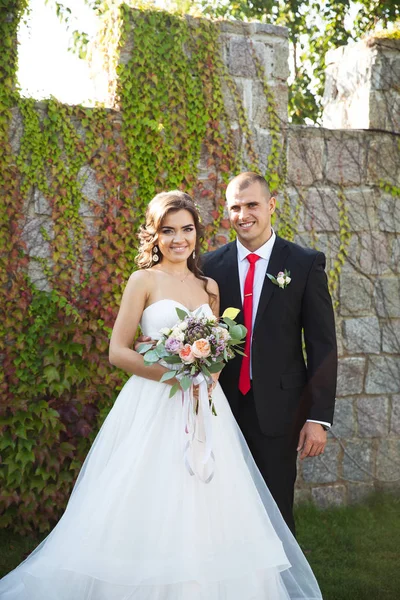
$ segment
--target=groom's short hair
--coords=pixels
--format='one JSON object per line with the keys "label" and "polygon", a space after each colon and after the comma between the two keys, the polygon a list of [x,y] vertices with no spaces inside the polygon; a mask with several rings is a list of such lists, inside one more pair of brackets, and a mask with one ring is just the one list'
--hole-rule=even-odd
{"label": "groom's short hair", "polygon": [[229,187],[236,187],[240,191],[244,190],[251,185],[255,183],[259,183],[263,192],[264,192],[268,200],[271,194],[269,187],[264,177],[254,172],[243,172],[233,178],[228,184],[227,191]]}

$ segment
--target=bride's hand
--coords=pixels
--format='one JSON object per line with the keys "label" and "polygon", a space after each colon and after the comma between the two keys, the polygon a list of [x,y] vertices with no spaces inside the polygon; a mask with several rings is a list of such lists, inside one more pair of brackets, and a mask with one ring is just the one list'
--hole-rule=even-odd
{"label": "bride's hand", "polygon": [[135,341],[134,346],[134,350],[139,353],[140,347],[140,346],[144,344],[145,343],[151,343],[153,348],[155,346],[157,342],[151,338],[143,335],[138,337]]}
{"label": "bride's hand", "polygon": [[212,377],[212,381],[208,386],[208,391],[209,395],[211,395],[215,388],[218,382],[219,377],[220,373],[214,373],[210,376]]}

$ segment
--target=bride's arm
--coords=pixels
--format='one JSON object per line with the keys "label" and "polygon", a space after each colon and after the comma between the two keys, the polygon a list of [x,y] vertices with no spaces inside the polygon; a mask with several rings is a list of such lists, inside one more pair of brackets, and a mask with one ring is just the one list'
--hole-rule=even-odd
{"label": "bride's arm", "polygon": [[[158,364],[150,366],[145,366],[143,356],[132,349],[135,336],[142,314],[149,296],[150,291],[151,275],[144,270],[138,270],[130,276],[122,297],[120,308],[112,332],[109,349],[109,360],[111,364],[120,368],[129,373],[150,379],[158,382],[167,369]],[[165,382],[171,385],[177,381],[174,378]]]}
{"label": "bride's arm", "polygon": [[209,297],[209,303],[214,315],[219,318],[220,297],[219,292],[219,288],[217,282],[211,278],[207,277],[207,292],[210,292]]}
{"label": "bride's arm", "polygon": [[[210,306],[212,310],[214,315],[219,319],[220,298],[219,293],[219,288],[217,282],[211,278],[207,278],[207,291],[211,292],[210,299]],[[214,384],[211,387],[210,392],[214,388],[217,382],[221,372],[219,372],[212,374],[212,379],[214,380]]]}

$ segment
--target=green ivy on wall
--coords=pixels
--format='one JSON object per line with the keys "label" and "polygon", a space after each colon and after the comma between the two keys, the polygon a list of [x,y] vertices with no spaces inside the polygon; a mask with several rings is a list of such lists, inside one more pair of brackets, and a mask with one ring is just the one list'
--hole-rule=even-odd
{"label": "green ivy on wall", "polygon": [[[104,30],[103,45],[118,44],[123,48],[134,28],[134,47],[131,55],[118,66],[117,98],[121,111],[66,106],[53,99],[39,103],[17,96],[15,85],[16,55],[15,37],[17,24],[26,6],[26,1],[14,2],[8,21],[1,21],[0,84],[0,142],[5,151],[0,158],[2,200],[0,204],[0,283],[1,289],[0,350],[3,368],[0,377],[0,450],[4,467],[0,472],[0,527],[9,526],[22,533],[34,529],[45,531],[56,521],[66,502],[78,471],[96,431],[109,410],[126,376],[109,365],[107,355],[109,334],[121,299],[121,287],[134,269],[138,227],[142,223],[148,200],[158,191],[180,187],[211,206],[212,222],[207,223],[205,249],[212,248],[230,238],[229,223],[224,213],[224,192],[227,180],[244,167],[260,172],[260,163],[247,116],[239,92],[220,55],[218,23],[200,19],[188,19],[160,11],[133,11],[123,5],[119,16],[111,6],[113,28],[120,22],[119,39],[111,38],[109,30]],[[272,141],[266,176],[271,188],[283,189],[286,172],[284,139],[276,112],[276,103],[261,65],[254,54],[255,65],[266,97]],[[26,240],[27,209],[39,197],[43,253],[29,255]],[[293,240],[298,214],[293,217],[289,198],[284,192],[278,231]],[[243,143],[235,142],[224,105],[223,89],[229,89],[237,112]],[[23,119],[23,133],[16,147],[11,147],[8,131],[14,112]],[[45,286],[38,290],[28,275],[32,270],[43,275]],[[87,177],[96,192],[89,197],[83,192]],[[200,177],[199,168],[206,154],[205,177]]]}

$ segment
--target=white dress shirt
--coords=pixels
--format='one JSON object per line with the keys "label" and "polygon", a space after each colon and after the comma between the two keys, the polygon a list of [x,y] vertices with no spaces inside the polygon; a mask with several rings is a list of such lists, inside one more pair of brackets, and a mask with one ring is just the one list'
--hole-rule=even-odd
{"label": "white dress shirt", "polygon": [[[237,248],[237,255],[241,297],[243,306],[244,296],[244,284],[250,264],[246,257],[250,254],[255,254],[261,258],[255,263],[255,271],[253,287],[252,325],[252,335],[253,333],[255,320],[262,289],[266,275],[269,262],[272,251],[276,238],[276,233],[272,230],[272,234],[268,241],[254,252],[252,252],[245,248],[238,239],[236,240]],[[309,422],[315,422],[330,428],[331,423],[308,419]],[[250,380],[252,377],[252,365],[250,356]]]}

